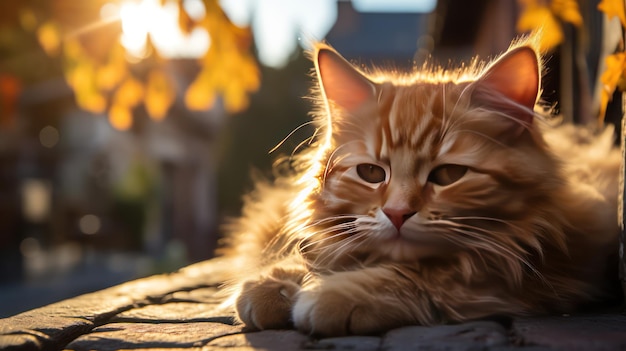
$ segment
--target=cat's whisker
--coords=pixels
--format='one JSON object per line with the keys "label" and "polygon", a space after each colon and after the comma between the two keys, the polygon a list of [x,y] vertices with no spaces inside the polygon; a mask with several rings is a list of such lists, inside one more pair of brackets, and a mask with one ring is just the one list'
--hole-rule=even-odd
{"label": "cat's whisker", "polygon": [[310,137],[309,137],[300,142],[294,149],[290,155],[291,158],[293,159],[300,149],[304,147],[306,145],[311,143],[314,137],[312,136]]}
{"label": "cat's whisker", "polygon": [[[341,231],[337,228],[333,228],[331,229],[316,233],[314,236],[321,236],[320,239],[311,240],[311,238],[307,238],[308,243],[300,248],[303,250],[307,249],[312,246],[316,246],[327,241],[331,241],[333,240],[340,239],[340,237],[345,236],[351,235],[359,231],[355,228],[350,228],[346,230]],[[333,233],[331,236],[327,234]]]}
{"label": "cat's whisker", "polygon": [[[481,228],[469,226],[468,230],[460,228],[451,227],[450,230],[461,234],[470,236],[473,240],[468,242],[473,246],[484,250],[501,257],[507,261],[511,258],[506,256],[507,254],[523,264],[527,267],[539,278],[547,284],[549,284],[538,270],[526,259],[516,252],[501,244],[487,236],[479,235],[471,230],[479,231],[485,233],[490,233]],[[451,239],[451,236],[446,236],[446,239]],[[512,247],[519,246],[512,243]],[[522,249],[523,252],[526,251]]]}
{"label": "cat's whisker", "polygon": [[456,100],[455,105],[454,105],[452,110],[450,113],[450,117],[453,117],[456,110],[459,104],[463,99],[463,97],[466,93],[472,86],[473,85],[469,84],[464,87]]}
{"label": "cat's whisker", "polygon": [[[496,234],[486,229],[474,226],[464,223],[460,223],[448,220],[438,220],[431,223],[445,226],[446,229],[455,231],[468,236],[476,240],[481,244],[486,243],[490,245],[485,247],[485,250],[496,254],[507,253],[521,260],[526,260],[515,252],[506,247],[501,243],[492,238]],[[511,246],[519,249],[523,253],[527,252],[512,241]],[[456,238],[453,236],[444,236],[449,240]]]}
{"label": "cat's whisker", "polygon": [[323,226],[327,223],[330,223],[339,221],[342,223],[349,223],[353,222],[361,216],[355,215],[336,215],[322,218],[314,221],[308,224],[301,229],[308,230],[317,226]]}
{"label": "cat's whisker", "polygon": [[279,148],[292,136],[299,130],[307,126],[316,123],[313,121],[310,121],[303,123],[297,127],[293,130],[275,146],[267,153],[271,154]]}
{"label": "cat's whisker", "polygon": [[452,216],[450,217],[446,217],[447,220],[457,221],[470,220],[475,220],[482,221],[493,222],[505,225],[506,227],[513,228],[519,231],[524,231],[521,227],[514,223],[513,222],[502,219],[492,217],[478,216]]}
{"label": "cat's whisker", "polygon": [[325,228],[324,229],[315,231],[311,237],[320,236],[325,236],[331,233],[334,235],[320,239],[314,242],[331,239],[338,235],[342,235],[351,234],[358,232],[370,230],[370,227],[361,222],[357,227],[353,220],[352,222],[342,223]]}
{"label": "cat's whisker", "polygon": [[[351,234],[359,230],[355,226],[353,217],[352,220],[348,222],[339,223],[325,228],[315,230],[303,240],[310,242],[302,248],[305,248],[314,245],[324,241],[335,239],[339,236],[343,236]],[[307,229],[312,229],[313,227],[311,224]],[[313,239],[313,238],[322,237],[319,239]]]}
{"label": "cat's whisker", "polygon": [[[366,235],[364,232],[357,232],[356,234],[349,237],[348,239],[329,245],[324,253],[321,257],[326,257],[324,258],[330,259],[334,258],[336,259],[341,256],[340,252],[345,251],[345,247],[352,246],[351,249],[346,251],[354,251],[360,245],[351,246],[356,242],[362,238]],[[323,261],[319,263],[327,263]],[[336,245],[336,247],[332,247]]]}

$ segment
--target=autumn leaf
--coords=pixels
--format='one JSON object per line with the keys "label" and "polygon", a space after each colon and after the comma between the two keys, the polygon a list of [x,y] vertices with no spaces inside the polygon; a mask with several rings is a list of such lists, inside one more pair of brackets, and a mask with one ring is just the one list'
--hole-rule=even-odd
{"label": "autumn leaf", "polygon": [[22,27],[23,28],[29,31],[35,31],[38,25],[38,21],[36,16],[33,10],[29,8],[22,8],[19,14],[19,20]]}
{"label": "autumn leaf", "polygon": [[605,63],[606,63],[606,69],[602,74],[600,79],[602,86],[600,101],[600,113],[599,117],[603,120],[607,106],[612,97],[615,90],[619,83],[624,80],[624,76],[626,71],[626,53],[622,52],[607,56]]}
{"label": "autumn leaf", "polygon": [[241,110],[248,105],[248,98],[246,93],[237,83],[233,83],[226,87],[224,94],[224,106],[227,112],[231,113],[235,113]]}
{"label": "autumn leaf", "polygon": [[618,17],[623,27],[626,27],[626,13],[624,0],[602,0],[597,7],[600,11],[604,12],[608,17],[610,19],[614,17]]}
{"label": "autumn leaf", "polygon": [[46,22],[40,26],[37,30],[37,37],[39,42],[41,46],[47,54],[52,56],[58,54],[61,42],[59,30],[58,26],[52,22]]}
{"label": "autumn leaf", "polygon": [[211,82],[211,69],[204,68],[188,88],[185,94],[184,100],[187,107],[192,110],[207,110],[213,108],[216,98],[216,92]]}
{"label": "autumn leaf", "polygon": [[128,65],[126,64],[124,50],[120,45],[115,45],[111,53],[109,60],[104,64],[96,67],[96,83],[99,89],[106,91],[112,91],[128,74]]}
{"label": "autumn leaf", "polygon": [[95,89],[82,89],[80,94],[76,94],[76,101],[79,107],[87,111],[94,113],[102,113],[106,109],[107,101],[105,97],[101,93]]}
{"label": "autumn leaf", "polygon": [[546,52],[552,49],[558,45],[564,40],[564,36],[562,26],[562,22],[570,23],[576,26],[581,26],[583,22],[579,9],[578,4],[576,0],[555,0],[549,1],[527,0],[518,0],[522,8],[521,14],[517,22],[517,28],[518,32],[530,32],[540,30],[542,34],[540,38],[539,49]]}
{"label": "autumn leaf", "polygon": [[542,6],[530,6],[524,9],[517,23],[517,28],[518,32],[529,32],[541,29],[542,34],[540,38],[539,48],[542,52],[546,52],[560,44],[563,40],[564,36],[560,25],[548,7]]}
{"label": "autumn leaf", "polygon": [[550,6],[551,10],[556,16],[560,18],[565,22],[571,23],[576,26],[580,26],[583,24],[583,20],[579,10],[578,4],[576,0],[552,0]]}
{"label": "autumn leaf", "polygon": [[110,108],[109,115],[109,121],[113,127],[119,130],[124,131],[129,129],[132,125],[133,120],[131,111],[129,107],[121,104],[115,104]]}
{"label": "autumn leaf", "polygon": [[114,103],[129,107],[133,107],[140,103],[144,96],[144,88],[141,82],[140,82],[133,77],[129,75],[119,87],[116,91],[114,97]]}
{"label": "autumn leaf", "polygon": [[171,80],[160,70],[153,70],[149,73],[146,86],[145,99],[145,105],[149,115],[153,118],[159,120],[163,119],[174,101],[176,96],[176,92],[172,86]]}

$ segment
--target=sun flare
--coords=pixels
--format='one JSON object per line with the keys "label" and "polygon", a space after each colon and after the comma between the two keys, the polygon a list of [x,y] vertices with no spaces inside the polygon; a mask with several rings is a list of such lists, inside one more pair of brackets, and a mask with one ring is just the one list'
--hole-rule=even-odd
{"label": "sun flare", "polygon": [[[138,2],[123,2],[119,8],[119,17],[122,27],[121,43],[131,56],[141,59],[150,54],[147,45],[148,36],[161,55],[168,58],[175,57],[181,57],[196,58],[202,56],[210,46],[210,38],[206,30],[199,28],[194,29],[188,34],[183,33],[178,25],[179,7],[171,0],[162,5],[158,0],[142,0]],[[200,0],[187,0],[185,8],[191,17],[203,16],[204,8]]]}

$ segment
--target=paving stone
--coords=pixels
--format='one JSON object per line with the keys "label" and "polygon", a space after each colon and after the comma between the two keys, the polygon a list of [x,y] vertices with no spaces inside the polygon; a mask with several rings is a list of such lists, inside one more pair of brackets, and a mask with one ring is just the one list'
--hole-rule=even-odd
{"label": "paving stone", "polygon": [[345,337],[328,338],[317,341],[313,341],[304,347],[310,350],[347,350],[370,351],[380,350],[382,341],[381,337],[357,336],[349,336]]}
{"label": "paving stone", "polygon": [[157,348],[166,349],[199,349],[212,340],[223,336],[241,332],[241,327],[225,325],[221,323],[193,322],[191,323],[112,323],[95,328],[91,332],[80,337],[69,344],[65,349],[77,351],[99,350],[103,351],[125,349],[153,349]]}
{"label": "paving stone", "polygon": [[171,297],[175,292],[196,290],[212,285],[216,286],[224,280],[224,269],[228,266],[228,260],[221,259],[202,262],[189,266],[176,273],[158,275],[129,282],[93,293],[84,295],[25,312],[11,317],[0,319],[0,349],[54,350],[59,348],[90,330],[95,326],[103,324],[113,316],[137,306],[148,305]]}
{"label": "paving stone", "polygon": [[224,336],[213,340],[206,345],[203,350],[207,351],[228,349],[229,350],[279,350],[283,351],[300,350],[306,349],[306,345],[310,344],[310,338],[294,330],[265,330],[267,331],[254,332],[243,334],[237,334]]}
{"label": "paving stone", "polygon": [[92,329],[95,323],[122,310],[131,300],[127,298],[119,297],[108,300],[97,299],[93,296],[81,296],[81,297],[64,301],[41,308],[25,312],[9,318],[0,319],[0,349],[4,350],[13,348],[18,349],[33,350],[56,349],[79,336]]}
{"label": "paving stone", "polygon": [[536,345],[549,347],[556,350],[626,350],[626,316],[619,314],[605,314],[601,315],[562,316],[537,318],[524,318],[515,320],[513,324],[513,332],[527,345]]}
{"label": "paving stone", "polygon": [[480,321],[454,325],[449,325],[429,327],[415,326],[402,328],[390,331],[384,337],[381,349],[388,351],[415,350],[444,350],[449,351],[482,350],[494,347],[508,345],[507,330],[501,325],[494,322]]}
{"label": "paving stone", "polygon": [[221,292],[218,287],[209,287],[205,288],[201,288],[188,291],[182,291],[174,292],[171,296],[169,300],[172,301],[177,301],[184,302],[182,301],[192,302],[207,303],[220,304],[223,300],[223,295],[221,295]]}
{"label": "paving stone", "polygon": [[110,322],[176,322],[180,323],[187,322],[213,322],[234,325],[234,313],[231,311],[224,311],[218,306],[214,304],[210,304],[186,302],[170,302],[170,303],[155,305],[150,305],[125,311],[113,317]]}
{"label": "paving stone", "polygon": [[[9,335],[0,335],[0,349],[8,351],[11,350],[38,350],[42,349],[42,336],[32,335],[24,331],[15,334]],[[44,339],[48,337],[43,336]]]}

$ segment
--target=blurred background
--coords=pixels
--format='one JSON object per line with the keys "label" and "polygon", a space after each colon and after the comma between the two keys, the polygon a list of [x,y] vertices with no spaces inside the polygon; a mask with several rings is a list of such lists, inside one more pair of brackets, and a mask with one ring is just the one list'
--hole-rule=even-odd
{"label": "blurred background", "polygon": [[595,123],[606,114],[606,121],[617,121],[621,115],[619,103],[608,103],[623,82],[624,57],[614,68],[607,55],[623,51],[623,1],[616,1],[617,11],[603,4],[611,1],[544,0],[148,0],[7,0],[0,2],[0,318],[63,299],[156,273],[173,271],[188,264],[211,258],[220,238],[220,224],[239,213],[241,195],[252,188],[251,171],[269,176],[272,159],[288,154],[313,132],[305,127],[297,130],[273,154],[268,152],[297,127],[308,121],[311,64],[303,53],[316,40],[326,40],[349,59],[360,64],[410,70],[430,59],[445,66],[479,55],[487,59],[505,50],[514,36],[543,26],[544,47],[549,57],[543,97],[567,118],[584,123]]}

